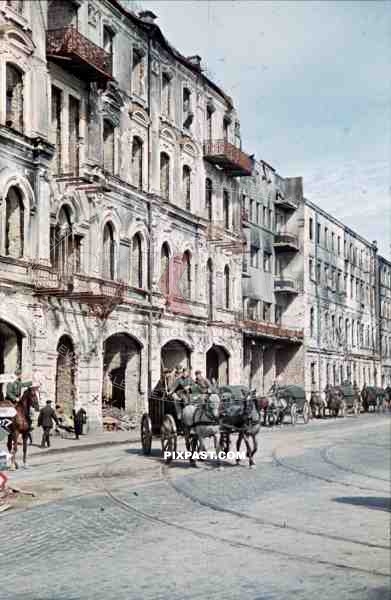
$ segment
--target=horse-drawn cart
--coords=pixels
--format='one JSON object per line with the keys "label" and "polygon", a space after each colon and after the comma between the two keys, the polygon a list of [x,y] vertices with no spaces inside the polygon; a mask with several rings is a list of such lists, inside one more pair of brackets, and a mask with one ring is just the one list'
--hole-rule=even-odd
{"label": "horse-drawn cart", "polygon": [[292,425],[295,425],[299,416],[302,418],[304,423],[307,424],[310,416],[310,408],[309,403],[306,398],[304,387],[297,385],[283,385],[275,388],[273,392],[274,402],[279,409],[280,415],[278,420],[282,422],[285,416],[289,416],[291,420]]}

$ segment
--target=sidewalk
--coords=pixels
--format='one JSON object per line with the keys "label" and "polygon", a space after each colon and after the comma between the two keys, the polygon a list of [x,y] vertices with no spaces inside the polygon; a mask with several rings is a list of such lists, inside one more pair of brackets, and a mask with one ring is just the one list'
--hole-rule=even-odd
{"label": "sidewalk", "polygon": [[139,428],[130,431],[108,432],[93,432],[82,436],[77,440],[71,436],[63,438],[55,434],[51,435],[51,447],[43,449],[39,446],[41,439],[40,430],[33,431],[33,445],[28,447],[28,457],[32,458],[40,455],[47,454],[65,453],[89,450],[96,448],[102,448],[117,445],[124,445],[134,443],[140,443],[140,437]]}

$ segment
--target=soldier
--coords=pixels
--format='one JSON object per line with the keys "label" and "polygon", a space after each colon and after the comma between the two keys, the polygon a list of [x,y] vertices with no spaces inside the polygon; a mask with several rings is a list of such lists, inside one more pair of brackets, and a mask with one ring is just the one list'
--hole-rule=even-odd
{"label": "soldier", "polygon": [[201,371],[197,370],[195,373],[195,383],[200,387],[201,391],[201,393],[206,394],[209,390],[211,386],[210,382],[204,377],[202,375]]}
{"label": "soldier", "polygon": [[28,388],[33,385],[32,381],[23,382],[21,378],[22,372],[20,368],[15,371],[16,380],[7,384],[6,395],[6,400],[8,400],[15,404],[19,401],[23,388]]}

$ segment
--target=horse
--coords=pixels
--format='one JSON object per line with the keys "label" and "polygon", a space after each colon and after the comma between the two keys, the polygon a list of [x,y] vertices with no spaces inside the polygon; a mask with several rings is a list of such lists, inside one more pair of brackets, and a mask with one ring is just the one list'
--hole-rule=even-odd
{"label": "horse", "polygon": [[313,418],[325,418],[326,414],[326,408],[327,404],[322,398],[320,392],[311,392],[310,405],[311,413]]}
{"label": "horse", "polygon": [[[221,450],[220,439],[220,426],[219,422],[220,412],[220,398],[216,393],[212,393],[207,396],[206,402],[198,405],[194,404],[188,404],[182,408],[181,420],[184,430],[187,449],[193,453],[196,451],[201,451],[206,452],[204,440],[212,437],[217,456],[217,463],[220,467],[220,461],[219,454]],[[193,466],[197,466],[196,460],[191,456],[190,461]]]}
{"label": "horse", "polygon": [[[255,468],[255,462],[254,457],[258,449],[257,436],[259,433],[261,426],[261,411],[259,399],[253,394],[252,394],[249,402],[247,401],[243,415],[243,424],[238,436],[236,447],[237,452],[239,453],[242,441],[245,441],[247,457],[249,460],[249,468]],[[239,455],[236,460],[236,465],[240,464]],[[251,440],[252,442],[252,449],[251,446]]]}
{"label": "horse", "polygon": [[5,405],[14,406],[17,414],[13,418],[8,430],[9,434],[7,444],[8,451],[11,455],[11,470],[17,469],[18,465],[16,461],[16,457],[18,446],[18,440],[20,435],[22,436],[23,446],[23,466],[26,467],[27,449],[27,443],[30,431],[30,422],[29,417],[31,408],[34,408],[38,413],[39,409],[38,395],[31,387],[25,391],[15,407],[11,402],[6,401],[1,404]]}
{"label": "horse", "polygon": [[373,407],[373,411],[375,412],[377,408],[378,404],[378,392],[377,388],[373,387],[369,387],[364,384],[364,386],[361,392],[362,405],[365,412],[369,412],[370,407]]}
{"label": "horse", "polygon": [[325,390],[326,399],[327,403],[327,407],[332,415],[337,418],[339,414],[343,417],[345,415],[346,405],[343,393],[339,386],[330,387],[332,386],[327,386]]}
{"label": "horse", "polygon": [[391,386],[389,385],[385,388],[384,393],[385,391],[385,397],[383,403],[383,411],[385,412],[387,409],[388,407],[388,410],[391,410]]}
{"label": "horse", "polygon": [[261,413],[263,417],[262,422],[263,426],[270,425],[268,426],[278,425],[282,424],[287,406],[288,405],[276,396],[268,397],[261,397],[257,399],[257,406]]}

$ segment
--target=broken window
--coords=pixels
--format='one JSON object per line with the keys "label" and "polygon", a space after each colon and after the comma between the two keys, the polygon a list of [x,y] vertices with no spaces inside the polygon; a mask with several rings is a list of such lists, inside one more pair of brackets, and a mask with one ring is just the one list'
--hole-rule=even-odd
{"label": "broken window", "polygon": [[171,76],[167,73],[163,73],[162,76],[162,100],[161,98],[162,105],[161,109],[163,114],[169,117],[171,113]]}
{"label": "broken window", "polygon": [[69,168],[71,173],[76,176],[79,174],[79,148],[80,126],[80,101],[72,96],[69,96]]}
{"label": "broken window", "polygon": [[113,52],[113,47],[114,33],[109,27],[105,26],[103,28],[103,47],[106,53],[107,53],[112,56]]}
{"label": "broken window", "polygon": [[189,166],[185,165],[184,164],[182,174],[182,181],[184,201],[184,205],[187,211],[191,209],[191,170]]}
{"label": "broken window", "polygon": [[224,227],[227,229],[231,228],[230,227],[229,210],[229,194],[227,190],[223,190],[223,217]]}
{"label": "broken window", "polygon": [[165,153],[161,153],[160,158],[160,192],[163,199],[169,200],[170,194],[170,160],[169,156]]}
{"label": "broken window", "polygon": [[108,121],[104,119],[103,134],[103,154],[104,170],[109,173],[114,174],[115,162],[115,131],[113,125]]}
{"label": "broken window", "polygon": [[212,107],[208,106],[207,105],[206,114],[206,132],[207,140],[212,140],[212,120],[213,112]]}
{"label": "broken window", "polygon": [[145,72],[143,54],[142,50],[133,49],[132,66],[132,92],[138,96],[143,97],[145,92],[144,87],[144,78]]}
{"label": "broken window", "polygon": [[313,337],[314,335],[314,309],[315,308],[311,307],[310,312],[310,337]]}
{"label": "broken window", "polygon": [[62,151],[62,131],[61,127],[62,123],[61,113],[62,109],[62,94],[61,90],[54,86],[52,86],[51,97],[51,131],[52,129],[51,140],[55,145],[56,151],[54,159],[55,161],[55,170],[57,174],[61,173]]}
{"label": "broken window", "polygon": [[21,193],[17,188],[11,187],[8,192],[6,200],[6,216],[5,255],[15,258],[19,258],[23,257],[24,251],[24,207]]}
{"label": "broken window", "polygon": [[213,313],[213,264],[210,258],[207,263],[206,290],[206,299],[208,307],[208,317],[212,319]]}
{"label": "broken window", "polygon": [[6,64],[6,126],[23,133],[23,72],[11,64]]}
{"label": "broken window", "polygon": [[224,271],[224,307],[225,309],[229,309],[230,305],[230,274],[228,265],[226,265]]}
{"label": "broken window", "polygon": [[268,322],[272,321],[271,320],[271,307],[272,307],[271,303],[264,302],[263,305],[263,321]]}
{"label": "broken window", "polygon": [[228,142],[229,132],[229,121],[226,119],[224,119],[223,122],[223,138],[225,142]]}
{"label": "broken window", "polygon": [[191,292],[191,256],[189,251],[186,251],[183,256],[182,261],[182,275],[180,281],[181,285],[181,289],[183,297],[190,300]]}
{"label": "broken window", "polygon": [[207,178],[206,177],[205,184],[205,203],[207,214],[207,218],[211,223],[212,219],[212,206],[213,192],[213,188],[211,179]]}
{"label": "broken window", "polygon": [[74,235],[70,208],[64,205],[59,212],[57,223],[51,230],[50,250],[52,266],[57,270],[60,275],[69,276],[80,270],[80,254],[81,240],[80,236]]}
{"label": "broken window", "polygon": [[132,180],[133,184],[140,190],[142,189],[143,173],[143,144],[142,140],[138,137],[134,137],[132,144]]}
{"label": "broken window", "polygon": [[103,278],[113,280],[115,277],[115,248],[114,231],[112,223],[107,223],[104,228],[103,237]]}
{"label": "broken window", "polygon": [[183,116],[183,126],[186,130],[190,128],[194,118],[194,114],[192,110],[191,103],[191,91],[187,88],[183,88],[183,104],[182,108]]}
{"label": "broken window", "polygon": [[168,296],[170,289],[170,280],[169,273],[170,257],[170,253],[169,248],[167,243],[164,243],[161,250],[161,265],[160,270],[161,274],[160,285],[161,291],[164,295]]}
{"label": "broken window", "polygon": [[142,247],[142,242],[140,234],[137,233],[133,238],[132,243],[132,272],[131,285],[138,288],[143,288],[143,269],[142,262],[143,264]]}

